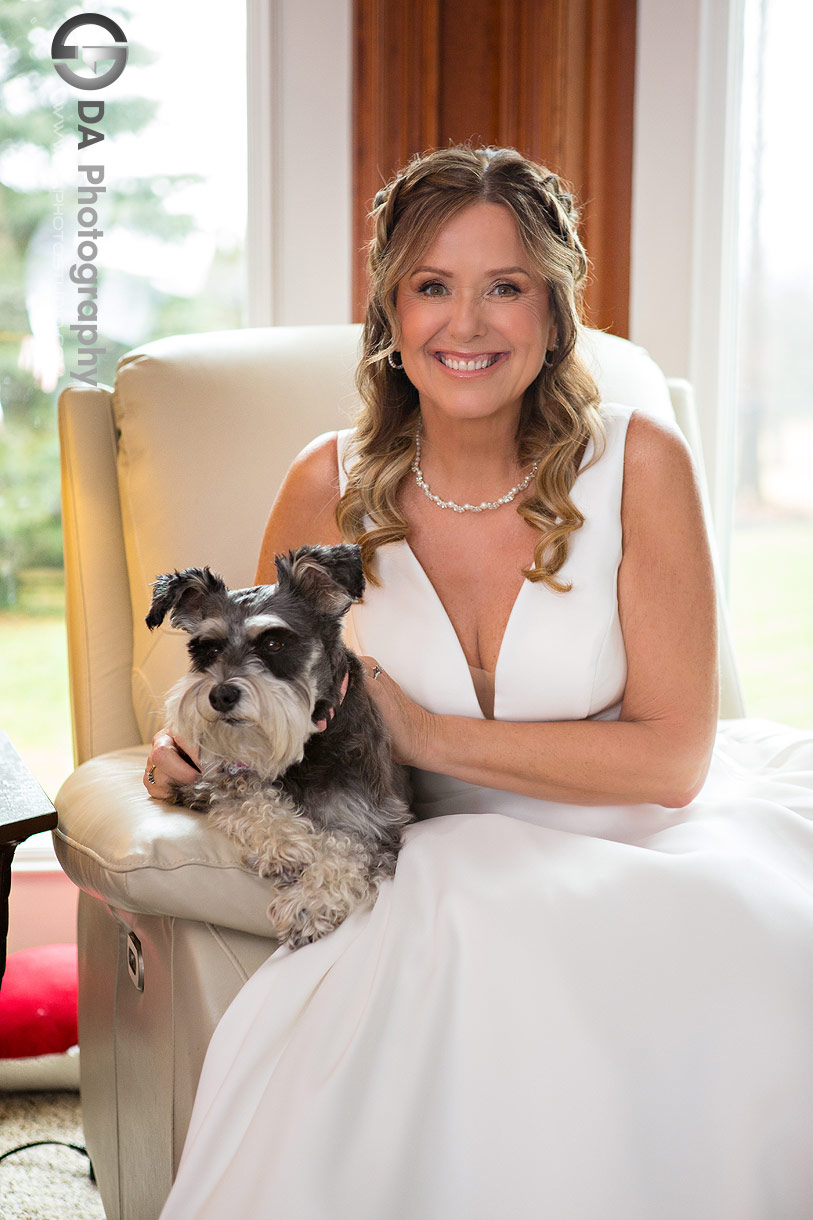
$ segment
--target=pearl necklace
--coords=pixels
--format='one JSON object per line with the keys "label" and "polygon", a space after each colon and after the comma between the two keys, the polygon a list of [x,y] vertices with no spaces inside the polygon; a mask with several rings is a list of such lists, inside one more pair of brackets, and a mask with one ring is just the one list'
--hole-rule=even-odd
{"label": "pearl necklace", "polygon": [[415,475],[417,485],[429,499],[443,509],[450,508],[457,513],[470,512],[481,512],[485,510],[493,510],[513,501],[517,494],[526,489],[537,472],[539,465],[539,460],[535,461],[527,476],[504,495],[494,502],[484,501],[477,505],[468,504],[460,505],[451,500],[444,500],[432,493],[424,478],[420,467],[421,451],[420,433],[421,429],[419,424],[415,437],[416,451],[411,467]]}

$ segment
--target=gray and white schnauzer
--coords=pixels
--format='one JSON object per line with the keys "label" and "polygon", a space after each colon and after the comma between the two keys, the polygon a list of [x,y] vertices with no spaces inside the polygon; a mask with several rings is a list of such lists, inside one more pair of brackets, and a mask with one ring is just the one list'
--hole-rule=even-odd
{"label": "gray and white schnauzer", "polygon": [[174,802],[208,813],[212,822],[240,845],[244,862],[275,884],[267,913],[278,938],[295,949],[331,932],[355,907],[373,902],[381,879],[394,873],[404,827],[410,819],[404,771],[393,762],[387,730],[364,685],[362,662],[342,643],[341,621],[352,602],[361,598],[365,584],[358,546],[306,546],[277,558],[278,584],[231,591],[209,568],[194,568],[157,577],[147,625],[155,629],[169,612],[173,624],[189,633],[190,672],[170,691],[166,708],[175,731],[198,748],[201,776],[194,782],[176,787]]}

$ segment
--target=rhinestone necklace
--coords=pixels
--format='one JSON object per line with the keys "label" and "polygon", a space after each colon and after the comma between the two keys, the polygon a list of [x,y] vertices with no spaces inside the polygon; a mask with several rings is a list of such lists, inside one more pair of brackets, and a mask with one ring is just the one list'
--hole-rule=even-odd
{"label": "rhinestone necklace", "polygon": [[496,501],[484,501],[477,505],[468,504],[460,505],[451,500],[444,500],[432,493],[424,478],[420,467],[421,451],[421,429],[419,424],[416,434],[416,452],[411,467],[415,475],[416,483],[426,496],[442,509],[451,509],[457,513],[470,512],[481,512],[485,510],[493,510],[513,501],[517,494],[526,489],[537,472],[539,465],[539,460],[535,461],[531,469],[525,478]]}

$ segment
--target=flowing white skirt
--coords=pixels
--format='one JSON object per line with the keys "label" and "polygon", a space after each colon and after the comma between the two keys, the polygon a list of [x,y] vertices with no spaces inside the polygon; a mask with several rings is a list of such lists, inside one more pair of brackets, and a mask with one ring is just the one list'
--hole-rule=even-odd
{"label": "flowing white skirt", "polygon": [[287,1220],[702,1220],[809,1220],[813,1215],[813,744],[799,735],[755,734],[750,741],[724,741],[706,790],[668,826],[635,844],[574,834],[492,814],[442,817],[410,827],[394,881],[384,884],[373,911],[358,912],[331,936],[299,951],[277,951],[242,989],[216,1031],[207,1057],[181,1168],[161,1220],[221,1220],[226,1215]]}

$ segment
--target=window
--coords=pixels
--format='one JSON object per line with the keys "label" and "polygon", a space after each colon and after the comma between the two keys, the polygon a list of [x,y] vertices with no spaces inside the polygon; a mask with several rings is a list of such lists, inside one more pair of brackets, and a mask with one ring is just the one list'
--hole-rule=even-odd
{"label": "window", "polygon": [[745,0],[744,45],[740,162],[736,489],[730,559],[730,599],[736,646],[741,665],[748,713],[813,728],[813,344],[813,238],[806,216],[813,189],[813,167],[800,139],[804,116],[813,113],[813,85],[807,51],[813,31],[813,10],[795,0]]}
{"label": "window", "polygon": [[[96,93],[72,88],[54,71],[50,44],[67,14],[61,0],[47,0],[35,6],[0,0],[7,39],[0,47],[0,81],[5,99],[0,125],[0,287],[5,330],[0,335],[0,621],[0,721],[50,796],[72,768],[62,594],[56,399],[82,368],[77,359],[77,291],[69,270],[77,262],[77,188],[92,179],[77,173],[77,163],[103,165],[105,191],[93,205],[98,214],[96,249],[83,254],[98,270],[98,362],[93,374],[100,384],[112,384],[117,359],[132,347],[168,334],[238,327],[245,323],[246,133],[246,18],[244,5],[224,6],[212,0],[133,0],[133,4],[103,6],[103,13],[123,27],[130,57],[120,79]],[[80,100],[105,106],[87,126],[104,137],[87,150],[78,150],[77,106]],[[109,43],[112,35],[100,27],[81,27],[73,41]]]}

